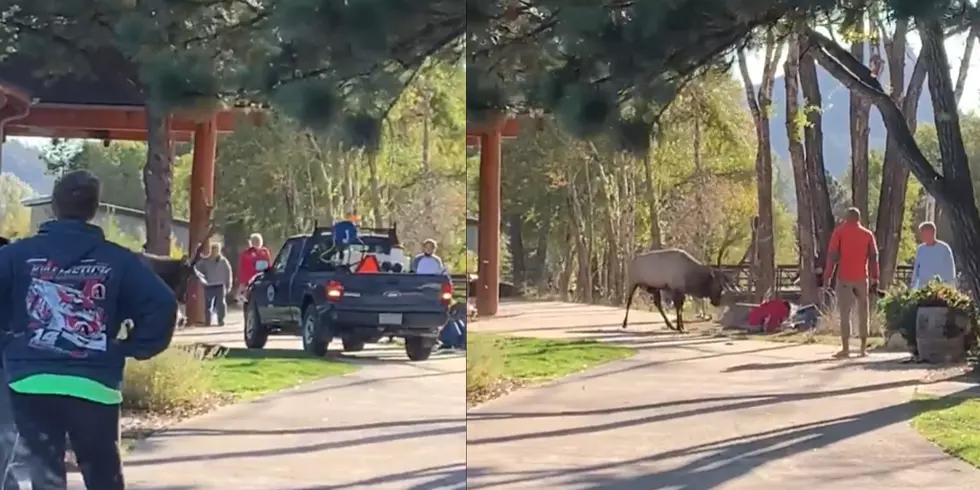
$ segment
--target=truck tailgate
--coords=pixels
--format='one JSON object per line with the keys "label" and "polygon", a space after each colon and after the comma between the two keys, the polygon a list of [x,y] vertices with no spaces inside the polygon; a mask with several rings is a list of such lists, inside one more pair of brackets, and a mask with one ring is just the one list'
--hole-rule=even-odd
{"label": "truck tailgate", "polygon": [[441,275],[428,275],[389,273],[379,274],[358,274],[346,275],[338,278],[344,289],[343,295],[336,307],[345,310],[354,310],[367,312],[420,313],[442,312],[447,310],[447,305],[442,299],[444,285],[449,283],[449,278]]}

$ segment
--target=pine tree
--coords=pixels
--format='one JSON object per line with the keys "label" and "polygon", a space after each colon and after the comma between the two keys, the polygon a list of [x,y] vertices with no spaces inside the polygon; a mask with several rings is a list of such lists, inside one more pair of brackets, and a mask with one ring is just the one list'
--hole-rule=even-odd
{"label": "pine tree", "polygon": [[151,251],[165,253],[170,229],[173,150],[165,131],[167,115],[184,113],[195,118],[229,106],[276,106],[314,129],[336,128],[348,137],[344,139],[352,146],[373,147],[380,143],[381,121],[410,81],[430,58],[460,56],[465,22],[464,4],[454,0],[308,0],[199,2],[191,0],[96,0],[85,2],[0,0],[0,56],[31,57],[40,68],[40,76],[55,77],[68,72],[104,76],[108,73],[128,79],[142,90],[147,108],[148,152],[144,176],[147,194],[148,246]]}

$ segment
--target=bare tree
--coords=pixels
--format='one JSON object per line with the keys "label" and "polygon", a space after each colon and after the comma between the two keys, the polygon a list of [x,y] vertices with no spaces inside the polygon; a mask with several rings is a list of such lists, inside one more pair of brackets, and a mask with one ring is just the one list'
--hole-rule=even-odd
{"label": "bare tree", "polygon": [[803,128],[799,127],[802,118],[798,117],[801,109],[799,103],[799,62],[800,56],[799,43],[795,34],[789,37],[789,46],[787,58],[784,64],[784,75],[786,99],[786,128],[795,183],[798,214],[797,224],[800,255],[800,264],[801,300],[805,303],[815,303],[819,297],[815,280],[813,258],[816,253],[814,240],[816,235],[814,227],[813,200],[814,195],[811,175],[807,168],[805,150],[803,142]]}
{"label": "bare tree", "polygon": [[755,256],[752,261],[755,269],[756,295],[760,298],[775,287],[775,255],[773,209],[773,184],[772,155],[769,112],[772,100],[776,65],[782,56],[783,43],[777,40],[775,32],[771,30],[767,34],[762,80],[758,92],[755,91],[748,69],[744,51],[738,51],[738,62],[746,93],[746,99],[753,117],[757,135],[756,166],[758,208],[758,219],[755,234],[756,239],[754,245]]}

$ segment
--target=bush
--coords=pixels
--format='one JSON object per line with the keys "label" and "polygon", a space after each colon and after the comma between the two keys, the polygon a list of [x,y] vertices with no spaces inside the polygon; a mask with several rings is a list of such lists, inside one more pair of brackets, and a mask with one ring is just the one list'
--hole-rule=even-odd
{"label": "bush", "polygon": [[467,342],[466,371],[466,379],[467,401],[479,401],[487,392],[492,390],[502,374],[503,370],[503,356],[490,337],[477,335],[468,337]]}
{"label": "bush", "polygon": [[123,390],[123,408],[163,415],[177,415],[197,413],[215,404],[211,383],[213,371],[206,361],[214,355],[208,351],[180,346],[174,346],[148,361],[128,360],[125,367]]}
{"label": "bush", "polygon": [[899,332],[913,350],[916,345],[916,334],[917,312],[919,307],[946,307],[967,314],[972,320],[973,335],[976,336],[978,315],[976,308],[971,298],[954,287],[935,280],[918,289],[909,289],[903,285],[890,289],[881,303],[887,327],[888,334]]}

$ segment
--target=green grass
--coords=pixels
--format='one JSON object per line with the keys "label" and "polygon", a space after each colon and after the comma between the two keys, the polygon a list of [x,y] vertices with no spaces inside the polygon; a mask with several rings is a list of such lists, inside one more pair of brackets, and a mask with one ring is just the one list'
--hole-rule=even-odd
{"label": "green grass", "polygon": [[223,355],[207,361],[213,369],[212,388],[215,392],[232,397],[237,400],[246,400],[327,377],[351,373],[357,369],[355,365],[328,359],[314,358],[298,351],[270,349],[255,351],[240,349],[230,349]]}
{"label": "green grass", "polygon": [[549,381],[609,362],[633,356],[635,350],[592,341],[552,340],[502,336],[489,334],[469,333],[467,341],[467,398],[470,403],[478,403],[501,395],[515,388],[529,384]]}
{"label": "green grass", "polygon": [[921,398],[914,401],[918,412],[911,425],[926,438],[939,446],[948,453],[965,461],[975,467],[980,468],[980,399],[960,399],[950,397],[946,398]]}

